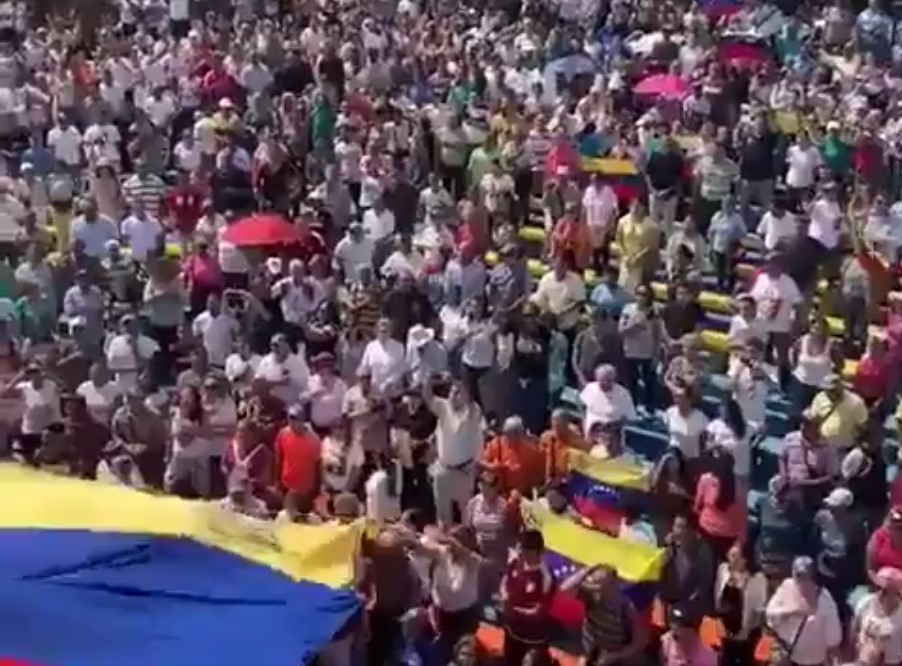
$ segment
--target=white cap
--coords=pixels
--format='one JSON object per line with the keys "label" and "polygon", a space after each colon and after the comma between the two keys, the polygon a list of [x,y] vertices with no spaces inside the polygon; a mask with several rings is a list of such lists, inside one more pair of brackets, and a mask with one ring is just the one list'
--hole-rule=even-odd
{"label": "white cap", "polygon": [[823,500],[824,505],[833,508],[843,507],[847,508],[851,506],[854,500],[853,493],[848,489],[840,487],[833,490]]}

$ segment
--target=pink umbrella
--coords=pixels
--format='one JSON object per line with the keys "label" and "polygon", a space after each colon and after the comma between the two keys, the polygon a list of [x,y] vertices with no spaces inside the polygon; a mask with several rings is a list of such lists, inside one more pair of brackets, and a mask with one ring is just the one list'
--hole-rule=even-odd
{"label": "pink umbrella", "polygon": [[681,77],[674,74],[655,74],[644,79],[635,86],[634,91],[636,94],[654,97],[661,97],[671,99],[680,99],[686,96],[690,93],[690,83]]}

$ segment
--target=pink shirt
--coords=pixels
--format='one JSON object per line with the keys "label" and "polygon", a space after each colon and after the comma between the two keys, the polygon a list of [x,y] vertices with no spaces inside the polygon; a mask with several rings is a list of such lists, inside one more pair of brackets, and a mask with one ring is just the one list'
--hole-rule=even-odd
{"label": "pink shirt", "polygon": [[661,654],[663,666],[717,666],[718,661],[716,653],[701,640],[697,638],[693,645],[689,646],[681,644],[675,639],[670,631],[661,638]]}
{"label": "pink shirt", "polygon": [[739,539],[745,535],[746,529],[746,504],[738,494],[731,505],[725,510],[721,510],[717,505],[719,490],[719,482],[714,475],[707,473],[700,477],[697,487],[695,501],[695,509],[698,514],[699,525],[706,533],[719,537],[731,537]]}
{"label": "pink shirt", "polygon": [[210,255],[204,257],[197,255],[193,255],[187,261],[184,270],[189,285],[204,288],[217,288],[222,286],[223,282],[223,278],[222,273],[216,258]]}

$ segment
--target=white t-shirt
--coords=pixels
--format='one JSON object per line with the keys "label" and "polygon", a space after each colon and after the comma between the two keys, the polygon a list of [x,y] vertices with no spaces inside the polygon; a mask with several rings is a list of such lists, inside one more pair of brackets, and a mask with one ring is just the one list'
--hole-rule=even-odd
{"label": "white t-shirt", "polygon": [[52,149],[57,160],[68,166],[77,166],[81,164],[82,148],[82,138],[81,134],[75,126],[70,126],[65,129],[58,127],[54,127],[48,132],[47,141],[47,146]]}
{"label": "white t-shirt", "polygon": [[889,615],[885,615],[876,608],[876,593],[871,593],[864,596],[855,607],[855,615],[860,625],[859,642],[873,641],[883,648],[884,663],[892,664],[902,662],[902,607],[897,607],[895,611]]}
{"label": "white t-shirt", "polygon": [[335,153],[339,163],[341,176],[345,181],[353,183],[360,183],[363,178],[363,172],[361,166],[361,162],[363,155],[363,150],[357,142],[338,141],[335,147]]}
{"label": "white t-shirt", "polygon": [[[298,402],[302,393],[306,391],[309,381],[310,374],[301,349],[298,354],[289,354],[285,360],[281,362],[277,360],[274,354],[270,353],[262,357],[255,372],[255,378],[262,379],[277,385],[270,392],[289,406]],[[281,383],[287,379],[287,383]]]}
{"label": "white t-shirt", "polygon": [[209,311],[204,311],[197,316],[192,325],[192,332],[195,337],[201,339],[211,365],[219,367],[224,367],[226,359],[232,350],[233,343],[239,333],[239,324],[232,316],[221,312],[214,317]]}
{"label": "white t-shirt", "polygon": [[589,227],[598,230],[604,230],[610,226],[618,209],[618,202],[616,194],[610,186],[602,185],[601,187],[589,186],[584,193],[582,201],[586,217],[586,221]]}
{"label": "white t-shirt", "polygon": [[781,274],[777,277],[773,277],[765,272],[758,275],[750,294],[755,299],[757,306],[759,319],[764,323],[765,328],[768,332],[787,333],[791,331],[795,308],[803,301],[802,296],[794,280],[788,274]]}
{"label": "white t-shirt", "polygon": [[221,269],[224,273],[241,274],[243,275],[248,273],[250,269],[250,264],[246,255],[232,243],[222,238],[227,228],[225,226],[219,229],[217,246],[218,252],[218,258]]}
{"label": "white t-shirt", "polygon": [[362,223],[369,239],[375,242],[377,242],[390,236],[394,233],[396,223],[394,214],[387,208],[378,213],[373,209],[369,209],[362,215]]}
{"label": "white t-shirt", "polygon": [[788,167],[786,175],[786,182],[787,186],[800,189],[811,187],[814,183],[817,170],[822,162],[819,150],[814,145],[804,149],[797,145],[793,145],[788,149],[786,158]]}
{"label": "white t-shirt", "polygon": [[[821,588],[814,614],[805,616],[784,614],[780,613],[780,603],[788,596],[783,587],[795,584],[791,579],[787,579],[780,586],[767,606],[768,625],[773,628],[781,640],[790,644],[796,637],[792,657],[793,663],[803,666],[814,666],[827,662],[829,651],[839,646],[842,640],[842,628],[838,615],[836,604],[828,591]],[[802,622],[805,627],[800,631]]]}
{"label": "white t-shirt", "polygon": [[173,151],[176,166],[183,171],[192,172],[196,171],[200,166],[202,160],[200,145],[195,142],[190,145],[183,141],[179,141],[175,146]]}
{"label": "white t-shirt", "polygon": [[120,160],[120,148],[121,136],[116,126],[111,124],[100,125],[94,124],[87,128],[83,137],[83,141],[86,151],[94,163],[102,157],[117,165]]}
{"label": "white t-shirt", "polygon": [[839,237],[842,220],[842,211],[837,202],[825,199],[818,199],[812,206],[810,212],[810,219],[808,229],[808,236],[822,244],[826,249],[831,250],[835,249],[839,242]]}
{"label": "white t-shirt", "polygon": [[282,294],[280,300],[280,306],[284,320],[289,323],[296,324],[302,324],[308,315],[315,311],[325,297],[321,286],[313,280],[305,279],[300,285],[296,284],[290,276],[282,279],[274,285],[273,291]]}
{"label": "white t-shirt", "polygon": [[346,279],[350,281],[356,280],[362,267],[372,267],[375,253],[375,243],[371,238],[365,237],[357,241],[345,235],[337,244],[334,251],[334,256]]}
{"label": "white t-shirt", "polygon": [[766,399],[768,391],[768,384],[763,378],[754,376],[752,369],[738,357],[733,357],[729,363],[728,375],[734,386],[733,395],[741,410],[746,423],[754,427],[759,427],[765,425],[766,415]]}
{"label": "white t-shirt", "polygon": [[163,229],[162,225],[154,218],[146,215],[143,220],[131,215],[121,222],[121,234],[131,249],[133,258],[140,262],[144,262],[149,254],[157,248],[157,240]]}
{"label": "white t-shirt", "polygon": [[400,464],[396,461],[389,463],[395,465],[394,480],[385,470],[378,470],[372,473],[365,483],[366,509],[366,516],[378,525],[400,518],[401,512],[400,505],[401,475]]}
{"label": "white t-shirt", "polygon": [[769,211],[762,216],[757,228],[756,233],[763,238],[764,243],[766,250],[774,250],[782,242],[791,241],[797,237],[798,233],[798,221],[795,214],[787,211],[779,218]]}
{"label": "white t-shirt", "polygon": [[767,337],[767,329],[763,321],[757,317],[749,320],[738,314],[731,316],[728,338],[731,344],[743,345],[754,338],[764,342]]}
{"label": "white t-shirt", "polygon": [[586,292],[584,280],[576,272],[568,271],[563,280],[559,279],[553,272],[546,273],[540,280],[537,288],[530,300],[543,310],[557,315],[570,308],[568,316],[572,321],[566,323],[574,325],[579,316],[579,312],[571,306],[583,302],[586,298]]}
{"label": "white t-shirt", "polygon": [[106,424],[110,422],[113,407],[118,398],[122,395],[122,389],[116,381],[110,381],[99,387],[93,381],[85,381],[78,386],[76,394],[84,398],[87,408],[92,417],[99,423]]}
{"label": "white t-shirt", "polygon": [[750,445],[748,433],[741,439],[737,438],[730,427],[722,419],[716,419],[707,426],[708,448],[720,448],[730,453],[734,461],[734,472],[736,476],[748,478],[750,471]]}
{"label": "white t-shirt", "polygon": [[314,374],[310,379],[308,389],[308,396],[310,400],[311,422],[317,427],[330,427],[335,425],[342,417],[345,396],[347,392],[347,386],[343,380],[336,378],[330,388],[326,387],[320,375]]}
{"label": "white t-shirt", "polygon": [[369,371],[371,375],[373,386],[380,392],[385,393],[393,389],[397,390],[403,386],[404,375],[407,371],[406,352],[404,345],[396,340],[390,338],[384,341],[373,340],[366,345],[360,367]]}
{"label": "white t-shirt", "polygon": [[22,434],[40,434],[51,425],[61,421],[59,390],[55,384],[48,380],[44,380],[40,388],[36,389],[31,382],[19,382],[16,387],[25,404],[24,413],[22,419]]}
{"label": "white t-shirt", "polygon": [[[125,390],[136,386],[137,374],[140,364],[136,358],[133,347],[127,335],[121,334],[111,338],[106,347],[107,366],[116,376],[117,383]],[[156,341],[140,334],[134,347],[135,347],[142,362],[149,361],[160,349]]]}
{"label": "white t-shirt", "polygon": [[226,397],[209,406],[206,413],[207,418],[206,423],[214,431],[207,440],[208,456],[223,456],[232,439],[238,420],[238,414],[236,405],[232,397]]}
{"label": "white t-shirt", "polygon": [[664,419],[668,429],[670,446],[678,448],[687,459],[698,458],[701,452],[701,437],[708,425],[708,419],[700,410],[694,409],[687,415],[681,414],[677,406],[672,406],[665,411]]}
{"label": "white t-shirt", "polygon": [[189,19],[189,8],[190,0],[169,0],[169,18],[174,21],[185,21]]}
{"label": "white t-shirt", "polygon": [[437,419],[437,425],[435,434],[437,462],[445,467],[457,468],[481,458],[484,441],[483,431],[484,425],[483,413],[476,403],[471,403],[463,410],[455,410],[447,399],[433,398],[430,406]]}
{"label": "white t-shirt", "polygon": [[608,424],[625,421],[635,420],[637,416],[635,406],[631,395],[623,386],[616,384],[606,392],[602,390],[598,382],[590,382],[581,391],[580,398],[586,408],[584,420],[584,431],[587,436],[595,423]]}

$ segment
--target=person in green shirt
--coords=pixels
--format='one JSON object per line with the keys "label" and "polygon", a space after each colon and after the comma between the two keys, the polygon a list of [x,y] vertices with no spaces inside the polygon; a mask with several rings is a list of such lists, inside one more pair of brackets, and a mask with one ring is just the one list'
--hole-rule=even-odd
{"label": "person in green shirt", "polygon": [[478,187],[482,180],[498,157],[496,133],[491,132],[483,143],[475,148],[470,155],[468,163],[468,180],[470,187]]}
{"label": "person in green shirt", "polygon": [[318,157],[326,163],[332,163],[334,155],[334,140],[337,122],[337,114],[334,106],[328,96],[321,90],[317,95],[313,110],[311,127],[314,149]]}
{"label": "person in green shirt", "polygon": [[22,338],[33,344],[52,341],[55,326],[53,306],[41,293],[37,285],[29,283],[23,283],[22,288],[24,294],[15,302],[15,312],[19,327],[19,333]]}
{"label": "person in green shirt", "polygon": [[844,174],[852,167],[852,149],[850,145],[844,141],[840,133],[840,126],[838,122],[834,121],[827,122],[827,133],[821,145],[821,152],[825,163],[834,174]]}

